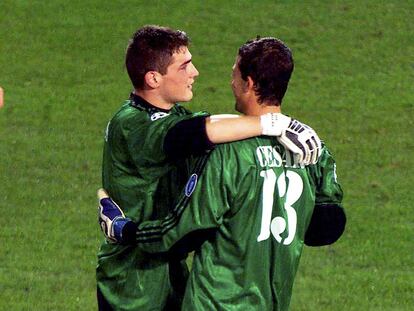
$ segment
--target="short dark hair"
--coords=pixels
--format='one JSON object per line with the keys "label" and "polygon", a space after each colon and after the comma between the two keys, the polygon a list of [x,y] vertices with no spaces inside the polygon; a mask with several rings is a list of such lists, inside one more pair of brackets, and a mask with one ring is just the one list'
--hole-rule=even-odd
{"label": "short dark hair", "polygon": [[272,37],[259,38],[248,41],[238,49],[239,60],[238,64],[243,80],[247,80],[248,75],[252,78],[257,96],[260,103],[264,103],[277,106],[281,105],[282,100],[287,89],[290,78],[293,71],[294,65],[292,54],[290,49],[280,40]]}
{"label": "short dark hair", "polygon": [[130,40],[127,49],[125,63],[129,77],[133,85],[137,89],[142,89],[144,86],[144,76],[149,71],[156,71],[162,74],[166,74],[168,65],[171,63],[173,53],[178,51],[181,47],[189,45],[189,38],[185,32],[155,25],[146,25],[136,31]]}

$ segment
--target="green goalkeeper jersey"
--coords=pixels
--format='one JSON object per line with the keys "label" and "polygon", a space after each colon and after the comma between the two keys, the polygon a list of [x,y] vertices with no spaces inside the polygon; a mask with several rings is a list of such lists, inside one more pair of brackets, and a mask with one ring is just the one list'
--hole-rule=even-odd
{"label": "green goalkeeper jersey", "polygon": [[335,163],[327,148],[323,147],[321,158],[316,165],[302,167],[294,163],[292,154],[272,138],[259,137],[237,142],[220,145],[212,152],[202,173],[193,174],[185,187],[184,194],[172,213],[162,220],[142,223],[137,229],[137,241],[141,248],[148,252],[162,252],[178,246],[180,239],[187,241],[199,239],[207,239],[196,251],[190,276],[183,303],[183,310],[288,310],[291,297],[293,283],[304,244],[304,237],[312,216],[314,206],[320,204],[333,204],[340,205],[342,198],[342,190],[336,179]]}
{"label": "green goalkeeper jersey", "polygon": [[[165,138],[169,129],[182,120],[206,115],[206,113],[191,113],[180,105],[176,105],[169,111],[162,110],[137,103],[133,100],[127,100],[108,124],[105,137],[103,160],[103,186],[114,200],[122,206],[126,216],[137,222],[159,218],[165,216],[168,212],[168,206],[172,206],[188,176],[187,163],[183,160],[174,162],[168,159],[163,149]],[[188,272],[184,262],[176,261],[175,271],[171,271],[167,260],[162,256],[149,256],[137,247],[120,245],[104,242],[101,246],[98,256],[97,275],[97,284],[105,298],[115,310],[161,310],[166,307],[166,301],[175,293],[171,290],[175,285],[172,280],[172,272],[178,274]],[[184,286],[181,278],[179,286]],[[185,277],[181,275],[176,277]]]}

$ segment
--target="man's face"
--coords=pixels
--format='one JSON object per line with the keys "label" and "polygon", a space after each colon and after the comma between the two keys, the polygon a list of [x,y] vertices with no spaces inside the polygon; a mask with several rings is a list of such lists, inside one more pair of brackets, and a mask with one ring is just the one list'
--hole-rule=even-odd
{"label": "man's face", "polygon": [[235,104],[235,108],[238,112],[245,113],[246,111],[246,91],[245,93],[246,87],[246,81],[243,80],[241,74],[238,64],[239,60],[239,57],[237,57],[235,62],[233,66],[232,77],[231,85],[232,89],[235,99],[236,103]]}
{"label": "man's face", "polygon": [[183,46],[176,52],[172,56],[172,63],[168,66],[166,74],[162,76],[162,82],[159,90],[162,97],[166,102],[173,104],[180,102],[186,102],[191,100],[193,96],[192,85],[199,74],[198,70],[195,67],[192,62],[192,56],[187,47]]}

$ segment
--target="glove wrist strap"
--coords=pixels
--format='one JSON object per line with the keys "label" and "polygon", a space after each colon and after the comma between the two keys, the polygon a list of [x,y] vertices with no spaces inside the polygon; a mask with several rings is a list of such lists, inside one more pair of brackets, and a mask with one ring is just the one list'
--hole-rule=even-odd
{"label": "glove wrist strap", "polygon": [[291,118],[286,116],[281,113],[268,113],[260,116],[260,121],[262,129],[262,135],[274,136],[278,136],[282,135],[283,131],[287,128],[290,122]]}
{"label": "glove wrist strap", "polygon": [[115,217],[112,223],[112,230],[111,234],[116,240],[117,241],[121,243],[123,242],[123,230],[127,223],[132,221],[128,218],[125,218],[121,216],[116,216],[118,217]]}

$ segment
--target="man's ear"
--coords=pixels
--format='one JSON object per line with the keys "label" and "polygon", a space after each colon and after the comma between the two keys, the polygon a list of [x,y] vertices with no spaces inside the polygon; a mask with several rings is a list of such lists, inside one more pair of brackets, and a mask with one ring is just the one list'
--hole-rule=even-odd
{"label": "man's ear", "polygon": [[144,79],[146,84],[151,88],[158,88],[162,79],[162,75],[159,72],[155,71],[149,71],[145,74]]}
{"label": "man's ear", "polygon": [[250,90],[254,92],[255,92],[255,88],[253,79],[249,76],[247,76],[247,80],[245,84],[246,90],[244,91],[250,91]]}

